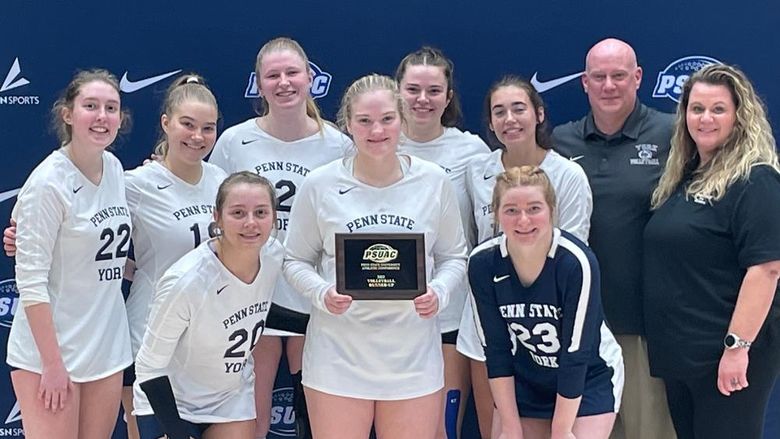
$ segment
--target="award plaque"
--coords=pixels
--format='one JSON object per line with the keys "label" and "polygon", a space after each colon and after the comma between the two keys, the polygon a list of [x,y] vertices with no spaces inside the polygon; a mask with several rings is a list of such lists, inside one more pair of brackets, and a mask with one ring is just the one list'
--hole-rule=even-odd
{"label": "award plaque", "polygon": [[337,292],[361,300],[409,300],[425,293],[427,288],[426,279],[424,234],[419,233],[335,233]]}

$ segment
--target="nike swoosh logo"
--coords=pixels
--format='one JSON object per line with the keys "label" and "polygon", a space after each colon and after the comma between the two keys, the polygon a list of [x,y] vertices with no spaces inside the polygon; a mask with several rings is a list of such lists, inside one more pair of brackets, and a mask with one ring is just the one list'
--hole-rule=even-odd
{"label": "nike swoosh logo", "polygon": [[260,139],[252,139],[250,140],[242,140],[241,143],[242,145],[246,145],[254,142]]}
{"label": "nike swoosh logo", "polygon": [[120,81],[120,91],[127,93],[132,93],[176,74],[182,71],[180,69],[174,71],[136,81],[132,81],[127,78],[128,71],[124,73]]}
{"label": "nike swoosh logo", "polygon": [[494,175],[483,175],[483,179],[486,180],[488,180],[494,177]]}
{"label": "nike swoosh logo", "polygon": [[170,183],[166,185],[157,185],[158,190],[162,190],[167,188],[171,186],[173,184],[171,183]]}
{"label": "nike swoosh logo", "polygon": [[496,283],[500,282],[510,277],[510,275],[504,275],[504,276],[497,277],[499,276],[494,276],[493,280],[495,284]]}
{"label": "nike swoosh logo", "polygon": [[537,78],[537,73],[535,72],[531,78],[530,82],[539,93],[543,93],[554,88],[566,83],[572,80],[582,76],[583,72],[576,73],[547,81],[539,81]]}
{"label": "nike swoosh logo", "polygon": [[571,157],[570,158],[569,160],[575,162],[585,157],[583,156],[585,155],[580,155]]}
{"label": "nike swoosh logo", "polygon": [[0,193],[0,202],[2,202],[6,200],[14,197],[19,193],[20,189],[21,188],[19,188],[11,190]]}
{"label": "nike swoosh logo", "polygon": [[346,189],[339,189],[339,194],[343,195],[352,190],[356,188],[356,186],[353,186]]}
{"label": "nike swoosh logo", "polygon": [[75,194],[80,191],[83,187],[83,185],[73,189],[73,193]]}
{"label": "nike swoosh logo", "polygon": [[227,288],[228,285],[226,285],[221,288],[217,290],[217,295],[218,295],[226,288]]}

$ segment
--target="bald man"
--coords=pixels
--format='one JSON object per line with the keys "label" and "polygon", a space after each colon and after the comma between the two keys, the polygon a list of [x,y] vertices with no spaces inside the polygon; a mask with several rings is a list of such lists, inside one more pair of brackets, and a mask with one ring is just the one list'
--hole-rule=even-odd
{"label": "bald man", "polygon": [[622,41],[610,37],[599,42],[590,49],[586,57],[582,83],[590,105],[590,112],[582,119],[556,127],[553,134],[556,151],[583,166],[594,194],[589,243],[599,259],[602,277],[602,297],[606,319],[623,350],[625,369],[625,383],[622,403],[612,438],[645,439],[667,439],[676,437],[671,423],[663,382],[650,376],[644,332],[641,287],[642,233],[650,215],[650,198],[660,176],[669,153],[673,116],[647,107],[638,101],[637,94],[643,76],[632,46]]}

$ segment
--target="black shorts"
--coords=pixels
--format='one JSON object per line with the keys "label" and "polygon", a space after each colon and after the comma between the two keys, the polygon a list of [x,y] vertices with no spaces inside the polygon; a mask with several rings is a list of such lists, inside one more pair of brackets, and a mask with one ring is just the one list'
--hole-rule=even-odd
{"label": "black shorts", "polygon": [[272,303],[266,318],[266,327],[273,329],[285,331],[305,335],[310,315],[292,310]]}
{"label": "black shorts", "polygon": [[457,341],[459,330],[457,329],[452,331],[446,332],[441,334],[442,344],[446,344],[455,345]]}
{"label": "black shorts", "polygon": [[[161,426],[154,415],[144,415],[142,416],[137,416],[136,420],[139,432],[140,439],[158,439],[164,436]],[[213,424],[211,423],[194,423],[184,420],[183,420],[187,425],[190,436],[196,439],[201,439],[203,432]]]}
{"label": "black shorts", "polygon": [[123,387],[132,387],[136,379],[135,369],[135,365],[134,363],[129,366],[123,371]]}

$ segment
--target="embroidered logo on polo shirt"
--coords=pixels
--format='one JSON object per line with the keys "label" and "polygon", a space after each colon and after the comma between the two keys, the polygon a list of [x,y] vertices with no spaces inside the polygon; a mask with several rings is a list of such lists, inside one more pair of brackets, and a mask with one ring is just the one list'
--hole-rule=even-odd
{"label": "embroidered logo on polo shirt", "polygon": [[701,193],[696,193],[693,197],[693,201],[698,204],[705,205],[711,205],[712,203],[712,198],[714,198],[710,195],[705,194]]}
{"label": "embroidered logo on polo shirt", "polygon": [[646,165],[657,166],[660,164],[657,156],[658,146],[654,144],[639,144],[635,146],[637,153],[638,158],[633,158],[629,159],[631,165]]}

